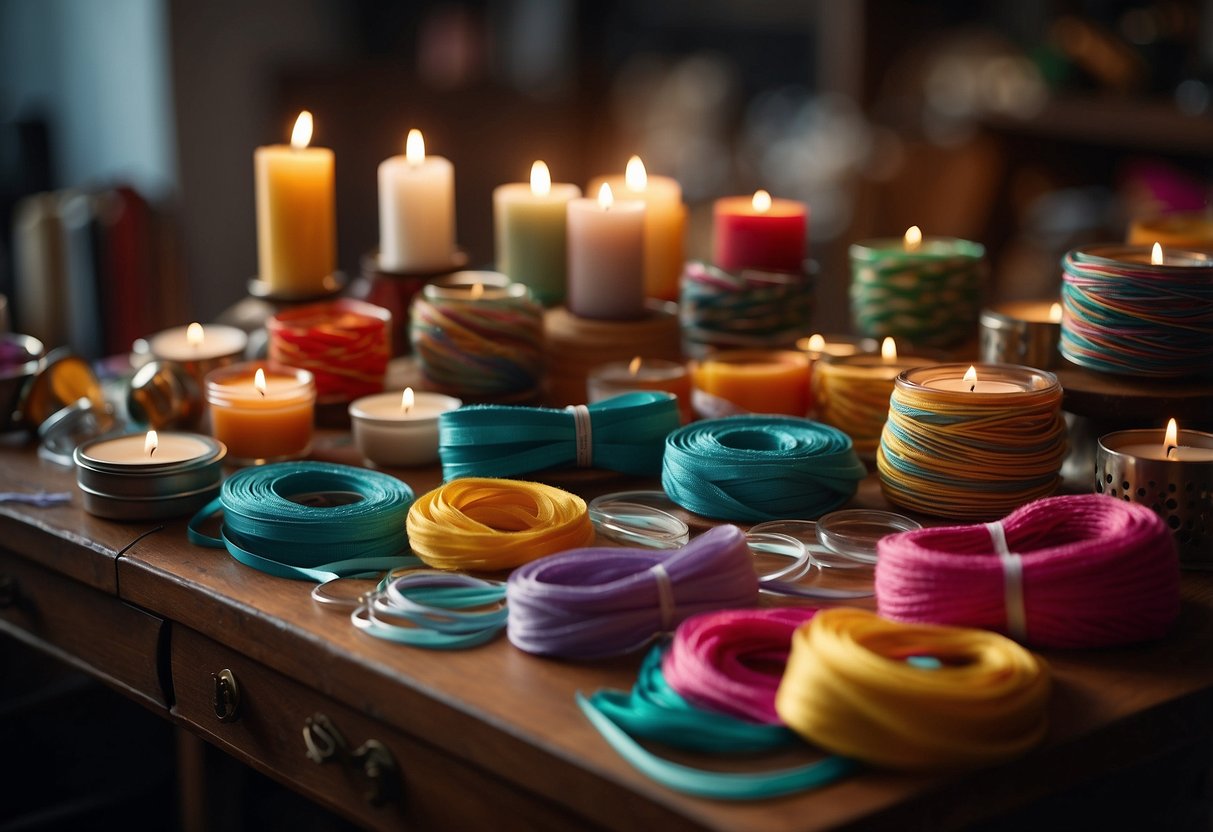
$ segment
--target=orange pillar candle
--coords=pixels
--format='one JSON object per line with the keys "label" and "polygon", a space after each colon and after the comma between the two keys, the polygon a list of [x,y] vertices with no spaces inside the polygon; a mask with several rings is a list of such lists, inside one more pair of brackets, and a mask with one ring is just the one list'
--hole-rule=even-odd
{"label": "orange pillar candle", "polygon": [[248,362],[213,371],[206,378],[206,394],[210,409],[212,435],[224,443],[229,450],[229,460],[237,464],[257,464],[305,456],[311,448],[316,391],[313,375],[305,370],[259,362]]}
{"label": "orange pillar candle", "polygon": [[691,364],[693,387],[693,408],[700,417],[713,418],[745,412],[805,416],[811,404],[809,382],[809,361],[804,353],[787,350],[739,350],[721,352]]}

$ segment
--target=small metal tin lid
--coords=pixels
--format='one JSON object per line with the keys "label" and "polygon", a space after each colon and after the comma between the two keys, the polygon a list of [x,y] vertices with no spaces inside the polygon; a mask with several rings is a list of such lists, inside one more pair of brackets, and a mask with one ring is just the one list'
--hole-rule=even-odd
{"label": "small metal tin lid", "polygon": [[79,445],[92,439],[117,433],[119,429],[119,423],[108,404],[98,407],[88,398],[82,398],[61,409],[42,422],[38,429],[40,443],[38,451],[40,457],[65,466],[73,466],[73,453]]}
{"label": "small metal tin lid", "polygon": [[185,436],[203,447],[203,453],[189,459],[161,462],[119,463],[97,458],[90,453],[100,445],[139,434],[100,437],[80,445],[72,455],[77,466],[77,482],[82,491],[102,496],[127,499],[168,499],[186,496],[217,486],[222,476],[222,461],[226,455],[226,447],[216,439],[198,434],[168,434],[164,437]]}

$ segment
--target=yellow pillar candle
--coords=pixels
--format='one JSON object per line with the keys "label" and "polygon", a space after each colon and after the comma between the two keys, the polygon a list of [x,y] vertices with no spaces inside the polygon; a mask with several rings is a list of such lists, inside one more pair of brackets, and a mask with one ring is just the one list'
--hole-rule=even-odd
{"label": "yellow pillar candle", "polygon": [[700,361],[690,363],[694,389],[692,399],[694,411],[701,417],[713,418],[750,412],[805,417],[810,407],[809,360],[804,353],[788,350],[738,350],[720,352]]}
{"label": "yellow pillar candle", "polygon": [[608,184],[619,199],[643,201],[646,207],[644,255],[645,259],[645,290],[646,296],[675,301],[679,299],[679,281],[685,262],[684,243],[687,209],[682,200],[681,186],[675,179],[665,176],[649,176],[639,156],[633,156],[629,161],[624,175],[601,176],[592,181],[588,193],[597,194],[603,183]]}
{"label": "yellow pillar candle", "polygon": [[308,147],[312,132],[312,115],[304,110],[297,119],[290,144],[259,147],[255,151],[255,191],[258,237],[259,277],[271,295],[283,298],[316,296],[333,288],[332,276],[335,270],[336,231],[334,169],[334,155],[331,149]]}
{"label": "yellow pillar candle", "polygon": [[528,286],[536,299],[546,306],[556,306],[563,301],[566,292],[567,250],[567,204],[582,195],[578,186],[568,183],[552,183],[550,173],[545,163],[536,160],[532,167],[530,183],[511,183],[498,186],[493,193],[494,223],[498,270],[514,281]]}

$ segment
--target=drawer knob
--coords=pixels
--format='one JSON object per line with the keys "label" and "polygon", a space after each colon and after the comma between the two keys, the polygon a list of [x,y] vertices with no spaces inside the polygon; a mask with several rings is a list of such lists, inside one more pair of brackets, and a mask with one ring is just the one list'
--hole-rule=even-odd
{"label": "drawer knob", "polygon": [[369,739],[352,753],[351,761],[355,767],[368,781],[368,787],[364,794],[367,801],[371,806],[381,806],[389,802],[397,795],[400,781],[396,762],[387,747],[377,740]]}
{"label": "drawer knob", "polygon": [[0,609],[8,609],[16,606],[20,603],[21,595],[18,580],[14,576],[8,575],[2,575],[0,578]]}
{"label": "drawer knob", "polygon": [[217,674],[211,673],[214,685],[213,696],[213,710],[220,722],[226,723],[235,722],[239,718],[240,698],[240,689],[233,672],[229,669],[225,668]]}
{"label": "drawer knob", "polygon": [[348,746],[342,734],[324,714],[318,713],[304,720],[303,735],[306,748],[306,756],[317,764],[323,764],[338,755],[345,756]]}

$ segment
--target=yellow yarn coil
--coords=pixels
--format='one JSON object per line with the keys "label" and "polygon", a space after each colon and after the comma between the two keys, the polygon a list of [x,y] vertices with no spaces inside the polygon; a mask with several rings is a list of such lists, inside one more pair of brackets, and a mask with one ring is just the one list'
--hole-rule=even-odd
{"label": "yellow yarn coil", "polygon": [[[787,726],[823,749],[871,763],[901,769],[937,769],[990,763],[1020,755],[1042,740],[1047,728],[1046,708],[1051,684],[1047,663],[1011,640],[994,633],[974,629],[895,623],[863,610],[840,608],[823,611],[795,631],[789,661],[776,697],[776,710]],[[932,670],[906,662],[911,657],[931,657],[941,664]]]}
{"label": "yellow yarn coil", "polygon": [[574,494],[540,483],[506,479],[480,478],[462,478],[445,484],[417,498],[408,511],[406,525],[410,546],[414,554],[432,568],[447,570],[487,571],[507,570],[546,555],[588,545],[593,541],[594,533],[584,500]]}

